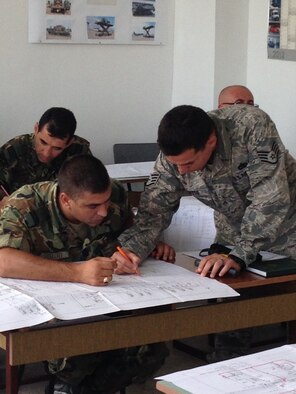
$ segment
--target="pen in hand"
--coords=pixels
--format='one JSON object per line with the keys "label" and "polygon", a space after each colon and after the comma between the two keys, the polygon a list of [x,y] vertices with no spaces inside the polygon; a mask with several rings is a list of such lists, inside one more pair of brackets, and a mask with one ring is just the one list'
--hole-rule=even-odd
{"label": "pen in hand", "polygon": [[9,194],[3,185],[0,185],[1,190],[2,190],[5,195],[5,196],[9,197]]}
{"label": "pen in hand", "polygon": [[[118,246],[116,247],[119,253],[127,260],[131,262],[132,262],[131,260],[120,246]],[[135,273],[139,275],[140,275],[140,272],[138,267],[135,268]]]}

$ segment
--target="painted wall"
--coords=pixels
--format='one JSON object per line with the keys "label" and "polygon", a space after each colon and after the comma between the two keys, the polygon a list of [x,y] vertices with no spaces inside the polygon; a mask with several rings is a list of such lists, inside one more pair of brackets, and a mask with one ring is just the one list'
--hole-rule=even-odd
{"label": "painted wall", "polygon": [[174,49],[174,69],[172,101],[173,106],[184,104],[192,104],[207,110],[212,108],[213,104],[214,84],[215,58],[215,0],[176,0],[175,5],[175,26]]}
{"label": "painted wall", "polygon": [[224,87],[231,84],[245,84],[253,91],[256,101],[272,118],[275,122],[283,141],[296,158],[296,62],[291,61],[271,60],[267,58],[267,37],[269,0],[176,0],[174,52],[174,72],[172,101],[173,105],[188,103],[199,106],[206,110],[217,107],[217,97],[220,90]]}
{"label": "painted wall", "polygon": [[266,47],[268,19],[268,0],[250,0],[249,13],[247,79],[248,86],[254,91],[256,101],[272,118],[276,124],[281,137],[286,146],[294,157],[296,157],[296,61],[291,61],[273,60],[267,58],[267,51]]}
{"label": "painted wall", "polygon": [[214,85],[214,107],[217,106],[219,92],[226,86],[233,84],[246,84],[247,72],[248,42],[248,20],[249,0],[216,0],[215,27],[215,62]]}
{"label": "painted wall", "polygon": [[29,44],[27,38],[27,1],[11,0],[1,0],[0,27],[0,84],[1,88],[0,103],[0,145],[17,134],[32,131],[34,124],[45,110],[52,106],[64,106],[74,111],[78,122],[78,134],[90,140],[94,153],[107,164],[113,162],[112,146],[116,142],[152,142],[156,140],[157,127],[163,114],[173,106],[186,103],[196,105],[208,110],[216,107],[218,91],[226,85],[236,83],[246,84],[254,93],[256,102],[271,115],[278,127],[281,137],[292,153],[296,156],[295,110],[296,106],[296,62],[267,59],[266,42],[267,38],[268,0],[169,0],[168,21],[168,39],[166,45],[152,47],[113,45],[104,46],[88,45]]}
{"label": "painted wall", "polygon": [[105,164],[113,162],[112,146],[117,142],[155,142],[157,127],[161,117],[171,105],[173,62],[173,43],[174,1],[170,0],[167,14],[168,28],[168,38],[165,46],[118,45],[101,45],[28,44],[28,2],[24,0],[1,0],[0,27],[0,84],[1,88],[0,101],[0,145],[16,135],[33,131],[33,126],[45,110],[53,106],[61,106],[71,109],[77,118],[78,126],[77,133],[90,141],[93,153],[102,159]]}
{"label": "painted wall", "polygon": [[246,84],[247,65],[248,21],[249,0],[177,0],[175,8],[174,68],[173,91],[172,101],[174,106],[184,103],[190,103],[206,110],[211,110],[217,106],[217,98],[220,90],[227,85],[234,83],[241,84]]}

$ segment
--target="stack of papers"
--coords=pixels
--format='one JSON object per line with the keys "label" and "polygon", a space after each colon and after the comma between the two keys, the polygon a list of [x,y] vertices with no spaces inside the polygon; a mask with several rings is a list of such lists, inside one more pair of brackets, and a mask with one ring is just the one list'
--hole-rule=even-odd
{"label": "stack of papers", "polygon": [[106,314],[123,310],[132,310],[154,306],[178,303],[189,301],[239,296],[239,294],[230,287],[213,279],[206,278],[175,265],[152,259],[147,259],[141,267],[141,275],[114,275],[111,283],[106,286],[98,287],[75,283],[38,281],[0,278],[0,311],[1,315],[0,326],[0,331],[4,331],[39,324],[55,318],[66,320]]}

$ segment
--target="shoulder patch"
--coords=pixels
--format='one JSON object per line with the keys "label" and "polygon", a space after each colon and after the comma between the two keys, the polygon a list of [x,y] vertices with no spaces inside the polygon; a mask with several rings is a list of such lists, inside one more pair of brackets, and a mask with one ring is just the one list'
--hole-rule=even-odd
{"label": "shoulder patch", "polygon": [[160,175],[158,172],[153,172],[155,173],[150,174],[150,176],[147,182],[146,181],[146,186],[152,185],[157,183],[158,179],[159,179]]}
{"label": "shoulder patch", "polygon": [[258,151],[258,155],[259,157],[262,162],[266,162],[272,164],[276,164],[278,161],[279,152],[279,148],[276,142],[274,142],[271,147],[270,151]]}

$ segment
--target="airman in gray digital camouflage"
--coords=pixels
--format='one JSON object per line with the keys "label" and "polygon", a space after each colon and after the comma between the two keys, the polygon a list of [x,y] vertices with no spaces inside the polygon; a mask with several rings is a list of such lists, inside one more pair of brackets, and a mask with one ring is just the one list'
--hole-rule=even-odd
{"label": "airman in gray digital camouflage", "polygon": [[[76,128],[76,120],[73,113],[69,110],[61,107],[54,107],[49,109],[41,116],[40,121],[35,124],[34,129],[34,133],[17,136],[6,143],[0,148],[0,183],[9,194],[26,184],[44,181],[55,180],[58,172],[62,164],[67,158],[77,154],[91,154],[88,141],[78,136],[74,135]],[[5,199],[0,206],[3,206],[6,198],[4,190],[0,188],[0,199]]]}
{"label": "airman in gray digital camouflage", "polygon": [[[112,280],[112,276],[118,264],[116,246],[119,245],[117,237],[126,227],[131,214],[124,188],[120,183],[110,180],[106,169],[100,161],[91,155],[77,155],[64,162],[59,172],[57,183],[50,181],[23,186],[11,195],[4,206],[0,219],[0,276],[5,277],[40,280],[79,282],[90,285],[105,286]],[[55,360],[48,362],[48,371],[54,376],[46,390],[46,394],[112,394],[131,383],[137,381],[142,382],[160,367],[169,353],[164,343],[160,343]],[[133,253],[126,251],[129,257],[134,257]]]}
{"label": "airman in gray digital camouflage", "polygon": [[210,277],[223,276],[231,267],[239,271],[243,267],[253,262],[259,250],[267,250],[296,258],[296,161],[286,150],[270,117],[260,109],[250,105],[235,105],[205,113],[201,108],[184,105],[172,109],[163,118],[158,129],[158,141],[161,151],[154,167],[154,171],[146,185],[134,225],[123,233],[119,238],[122,244],[130,250],[137,250],[141,258],[145,258],[165,228],[170,224],[173,214],[178,209],[181,196],[192,195],[215,210],[217,232],[216,241],[234,246],[227,258],[214,254],[203,258],[197,272],[204,276],[211,271]]}

